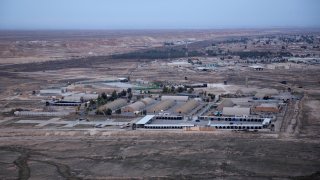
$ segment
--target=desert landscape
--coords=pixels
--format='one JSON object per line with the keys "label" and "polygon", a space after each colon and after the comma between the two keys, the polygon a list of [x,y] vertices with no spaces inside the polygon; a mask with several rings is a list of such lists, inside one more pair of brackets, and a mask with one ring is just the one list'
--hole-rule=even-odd
{"label": "desert landscape", "polygon": [[0,179],[302,179],[319,179],[320,175],[319,129],[320,75],[320,31],[313,29],[281,29],[247,30],[213,30],[105,31],[41,31],[37,32],[19,31],[0,31],[0,109]]}

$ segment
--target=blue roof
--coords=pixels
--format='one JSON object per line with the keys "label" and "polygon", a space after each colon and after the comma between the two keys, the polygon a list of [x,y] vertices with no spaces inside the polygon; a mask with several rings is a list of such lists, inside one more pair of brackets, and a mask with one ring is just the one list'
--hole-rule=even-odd
{"label": "blue roof", "polygon": [[146,115],[146,116],[139,120],[136,124],[139,125],[143,125],[149,122],[155,115]]}

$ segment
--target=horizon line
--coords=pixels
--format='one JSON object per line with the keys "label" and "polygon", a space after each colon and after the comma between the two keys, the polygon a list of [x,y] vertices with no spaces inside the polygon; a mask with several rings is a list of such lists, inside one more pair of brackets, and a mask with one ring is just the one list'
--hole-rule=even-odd
{"label": "horizon line", "polygon": [[202,28],[0,28],[0,31],[136,31],[143,30],[141,31],[148,30],[198,30],[266,30],[279,29],[277,30],[286,29],[319,29],[320,31],[320,26],[275,26],[273,27],[222,27]]}

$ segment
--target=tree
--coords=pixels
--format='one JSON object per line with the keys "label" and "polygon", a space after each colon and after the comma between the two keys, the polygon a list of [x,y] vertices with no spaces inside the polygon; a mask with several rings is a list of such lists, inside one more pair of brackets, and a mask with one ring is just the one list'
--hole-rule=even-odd
{"label": "tree", "polygon": [[169,91],[170,90],[166,87],[168,86],[163,86],[162,94],[163,93],[168,93]]}
{"label": "tree", "polygon": [[185,77],[185,80],[188,80],[188,77]]}
{"label": "tree", "polygon": [[173,85],[171,88],[171,92],[174,93],[175,91],[175,87]]}
{"label": "tree", "polygon": [[118,97],[123,97],[127,95],[127,92],[124,90],[122,90],[119,94],[118,92]]}
{"label": "tree", "polygon": [[189,88],[188,93],[191,93],[195,90],[192,88],[193,87]]}
{"label": "tree", "polygon": [[147,113],[147,110],[143,110],[142,113],[144,115],[148,114]]}
{"label": "tree", "polygon": [[101,97],[105,100],[107,100],[107,96],[105,92],[104,91],[101,95]]}
{"label": "tree", "polygon": [[104,99],[99,95],[97,99],[97,105],[100,106],[106,104],[107,101]]}
{"label": "tree", "polygon": [[215,94],[213,94],[209,93],[208,95],[211,99],[212,100],[216,99],[215,98]]}
{"label": "tree", "polygon": [[128,88],[127,91],[128,94],[132,92],[132,89],[130,88]]}
{"label": "tree", "polygon": [[118,98],[117,92],[115,90],[112,92],[111,99],[112,101]]}
{"label": "tree", "polygon": [[177,90],[178,93],[182,93],[184,90],[184,88],[182,87],[178,87]]}
{"label": "tree", "polygon": [[107,109],[103,112],[107,115],[111,115],[112,114],[112,110],[109,108]]}
{"label": "tree", "polygon": [[95,101],[91,99],[89,102],[89,106],[92,106],[96,104],[96,102]]}
{"label": "tree", "polygon": [[118,109],[114,112],[117,114],[121,114],[121,109]]}
{"label": "tree", "polygon": [[131,100],[133,95],[132,95],[131,91],[128,95],[128,99]]}

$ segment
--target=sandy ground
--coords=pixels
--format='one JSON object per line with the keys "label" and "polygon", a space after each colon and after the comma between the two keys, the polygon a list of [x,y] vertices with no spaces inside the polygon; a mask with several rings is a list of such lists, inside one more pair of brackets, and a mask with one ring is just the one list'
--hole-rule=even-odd
{"label": "sandy ground", "polygon": [[[0,109],[7,109],[19,107],[26,108],[43,108],[43,103],[38,99],[27,100],[26,97],[34,90],[49,86],[59,86],[83,80],[123,77],[130,75],[132,79],[142,79],[147,81],[166,80],[173,84],[206,82],[211,83],[222,83],[225,79],[230,84],[244,86],[246,75],[249,79],[248,87],[272,88],[282,91],[290,87],[297,94],[303,95],[303,100],[292,103],[288,112],[293,112],[285,118],[283,131],[279,133],[254,133],[224,132],[216,131],[211,133],[162,131],[135,131],[93,130],[87,129],[77,130],[69,129],[63,130],[52,127],[36,128],[32,125],[7,126],[7,122],[17,119],[9,119],[7,114],[0,114],[0,179],[130,179],[134,178],[141,179],[275,179],[320,179],[320,133],[319,118],[320,114],[319,67],[315,66],[307,70],[295,68],[288,70],[267,70],[260,72],[244,70],[237,71],[200,72],[191,70],[186,71],[182,68],[171,68],[160,66],[167,61],[115,60],[97,57],[89,58],[5,66],[0,65]],[[284,85],[278,82],[286,80],[288,84]],[[147,64],[147,67],[138,67],[142,64]],[[124,41],[130,41],[122,37]],[[184,80],[187,75],[188,81]]]}
{"label": "sandy ground", "polygon": [[[99,132],[85,130],[79,131],[47,130],[24,126],[13,128],[9,126],[1,126],[0,141],[0,164],[1,168],[0,179],[13,179],[17,178],[26,179],[95,179],[116,178],[129,179],[134,177],[139,178],[188,179],[309,179],[318,179],[320,174],[319,131],[318,119],[319,115],[319,92],[314,90],[309,92],[301,103],[302,111],[294,116],[300,124],[298,128],[298,135],[291,131],[284,131],[285,135],[271,133],[261,134],[249,133],[223,132],[205,133],[134,131],[115,132],[110,130]],[[31,73],[27,78],[19,73],[10,74],[18,84],[9,81],[6,85],[9,89],[22,88],[21,92],[28,91],[30,83],[40,85],[44,76],[37,78],[37,74]],[[24,105],[28,102],[30,107],[36,104],[26,101],[15,101],[9,106]],[[307,88],[313,89],[313,79],[309,78],[302,84]],[[271,74],[275,79],[269,81],[277,82],[288,74]],[[263,78],[266,73],[259,74],[253,71],[252,75],[259,83],[259,78]],[[177,80],[184,77],[177,72],[171,71],[178,76],[173,78]],[[133,72],[133,76],[138,76],[149,72]],[[73,72],[67,75],[63,77],[74,78]],[[118,73],[126,72],[125,68],[119,68]],[[229,81],[241,83],[236,77]],[[205,74],[200,74],[199,79],[205,78]],[[62,80],[53,80],[52,83],[58,83]],[[261,87],[267,87],[266,83],[261,83]],[[274,83],[273,87],[280,88],[278,84]],[[292,124],[291,118],[287,125]],[[75,69],[79,74],[81,69]],[[150,76],[156,75],[156,70]],[[168,77],[173,74],[163,74]]]}
{"label": "sandy ground", "polygon": [[0,155],[1,169],[0,178],[9,178],[54,179],[58,177],[69,179],[75,179],[124,178],[138,178],[147,177],[177,179],[203,178],[218,179],[230,178],[235,179],[267,179],[271,178],[290,179],[302,176],[310,176],[319,171],[319,142],[307,142],[303,140],[286,140],[263,137],[259,135],[220,135],[201,133],[142,133],[112,134],[105,136],[90,137],[86,136],[61,136],[45,137],[41,136],[1,137]]}

